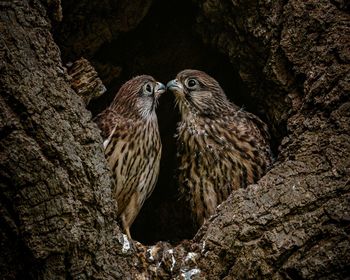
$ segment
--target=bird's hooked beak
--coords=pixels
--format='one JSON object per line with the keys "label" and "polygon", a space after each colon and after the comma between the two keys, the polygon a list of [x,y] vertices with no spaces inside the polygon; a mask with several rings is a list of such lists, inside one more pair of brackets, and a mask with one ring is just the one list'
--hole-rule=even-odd
{"label": "bird's hooked beak", "polygon": [[175,93],[183,93],[183,89],[184,89],[182,84],[177,80],[179,79],[175,79],[170,81],[167,83],[167,90],[169,90]]}
{"label": "bird's hooked beak", "polygon": [[166,89],[165,85],[159,82],[157,82],[155,88],[154,87],[155,98],[158,99],[161,95],[162,94],[166,91]]}

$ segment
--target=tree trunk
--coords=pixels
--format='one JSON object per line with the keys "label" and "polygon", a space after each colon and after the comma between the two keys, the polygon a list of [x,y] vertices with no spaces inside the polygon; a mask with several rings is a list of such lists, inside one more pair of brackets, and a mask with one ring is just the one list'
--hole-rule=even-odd
{"label": "tree trunk", "polygon": [[91,120],[91,115],[85,108],[83,102],[70,87],[66,70],[62,67],[59,50],[52,38],[44,7],[37,1],[1,1],[1,8],[1,141],[0,150],[1,166],[0,170],[1,194],[0,200],[1,218],[1,274],[4,279],[25,278],[42,279],[89,278],[93,277],[102,279],[131,277],[133,270],[129,263],[134,263],[132,255],[123,253],[124,240],[115,221],[116,208],[111,198],[111,182],[105,162],[101,140],[97,127]]}
{"label": "tree trunk", "polygon": [[[228,56],[231,63],[235,65],[254,98],[261,102],[276,139],[283,138],[279,146],[277,160],[269,171],[258,183],[232,193],[194,238],[175,245],[163,242],[147,247],[137,242],[129,243],[115,221],[116,206],[111,197],[111,181],[103,154],[102,141],[98,130],[84,104],[70,86],[70,79],[61,61],[59,49],[52,38],[50,19],[60,20],[60,1],[21,0],[17,1],[0,1],[0,139],[0,238],[0,273],[3,279],[258,279],[339,279],[348,277],[350,254],[349,226],[350,220],[349,186],[350,170],[350,93],[350,24],[349,7],[347,2],[322,0],[260,1],[194,1],[198,10],[196,30],[201,34],[204,41]],[[287,132],[281,132],[286,122]],[[95,52],[89,47],[88,54]]]}

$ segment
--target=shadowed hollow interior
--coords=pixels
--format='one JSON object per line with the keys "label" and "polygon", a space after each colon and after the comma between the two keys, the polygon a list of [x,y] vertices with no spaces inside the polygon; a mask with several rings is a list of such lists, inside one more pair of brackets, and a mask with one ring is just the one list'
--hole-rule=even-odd
{"label": "shadowed hollow interior", "polygon": [[[137,28],[122,34],[116,39],[101,46],[94,56],[89,59],[95,67],[108,90],[104,95],[90,104],[89,108],[94,115],[103,110],[111,101],[122,84],[135,75],[144,74],[151,75],[165,84],[176,76],[179,71],[190,68],[202,70],[208,73],[219,82],[231,101],[251,112],[257,113],[257,108],[239,77],[238,72],[225,56],[210,47],[203,44],[199,35],[195,32],[196,8],[184,0],[179,1],[171,0],[166,2],[158,0],[153,3],[148,13]],[[152,195],[145,203],[131,229],[133,238],[145,244],[152,244],[161,240],[175,243],[184,239],[191,239],[198,230],[193,227],[189,212],[179,197],[176,179],[176,149],[174,135],[176,131],[176,123],[179,118],[177,110],[174,106],[174,98],[171,93],[166,93],[161,97],[157,111],[163,148],[160,171],[158,182]],[[106,68],[116,70],[105,72]]]}

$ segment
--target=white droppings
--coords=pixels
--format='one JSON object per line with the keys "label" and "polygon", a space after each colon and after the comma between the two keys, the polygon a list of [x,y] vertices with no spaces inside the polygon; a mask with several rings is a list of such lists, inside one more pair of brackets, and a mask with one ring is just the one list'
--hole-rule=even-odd
{"label": "white droppings", "polygon": [[174,268],[176,263],[174,256],[172,254],[172,263],[171,270],[172,272]]}
{"label": "white droppings", "polygon": [[197,256],[197,254],[193,252],[189,252],[185,258],[185,262],[189,261],[190,260],[194,262],[195,262],[195,260]]}
{"label": "white droppings", "polygon": [[128,251],[130,248],[130,243],[127,236],[125,234],[121,235],[123,236],[123,243],[122,252],[124,253],[128,252]]}
{"label": "white droppings", "polygon": [[203,241],[201,253],[204,253],[206,244],[206,241]]}
{"label": "white droppings", "polygon": [[171,249],[167,251],[171,256],[172,265],[171,266],[170,271],[172,272],[175,266],[176,262],[176,261],[173,254],[174,253],[172,249]]}
{"label": "white droppings", "polygon": [[200,269],[194,268],[196,269],[192,269],[188,271],[183,271],[181,274],[182,277],[186,280],[191,280],[191,277],[195,275],[200,273],[201,272]]}
{"label": "white droppings", "polygon": [[152,261],[154,261],[154,259],[152,255],[152,249],[148,249],[147,252],[147,256],[149,256],[148,259]]}
{"label": "white droppings", "polygon": [[150,261],[154,261],[154,259],[153,255],[155,250],[156,250],[156,246],[153,246],[148,249],[147,250],[147,254],[148,258]]}

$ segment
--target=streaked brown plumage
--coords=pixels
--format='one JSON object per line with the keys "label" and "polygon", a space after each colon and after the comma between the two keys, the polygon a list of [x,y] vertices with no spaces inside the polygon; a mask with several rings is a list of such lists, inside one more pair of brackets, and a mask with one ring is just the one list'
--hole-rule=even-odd
{"label": "streaked brown plumage", "polygon": [[159,97],[165,90],[165,86],[157,81],[151,76],[143,75],[134,78],[128,81],[121,87],[110,106],[104,111],[96,117],[96,122],[101,130],[104,141],[105,154],[115,182],[113,194],[117,202],[119,218],[126,233],[130,239],[130,227],[138,214],[145,200],[149,197],[153,190],[158,177],[161,152],[161,143],[155,109]]}
{"label": "streaked brown plumage", "polygon": [[177,144],[179,164],[179,183],[180,191],[189,202],[194,217],[199,226],[211,215],[215,212],[216,207],[229,196],[232,190],[242,187],[257,181],[264,173],[271,162],[271,155],[269,143],[269,136],[266,124],[253,114],[244,111],[234,104],[229,102],[218,82],[204,72],[196,70],[185,70],[178,73],[176,79],[167,83],[167,88],[174,92],[181,116],[181,120],[178,124]]}

